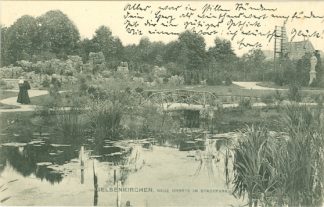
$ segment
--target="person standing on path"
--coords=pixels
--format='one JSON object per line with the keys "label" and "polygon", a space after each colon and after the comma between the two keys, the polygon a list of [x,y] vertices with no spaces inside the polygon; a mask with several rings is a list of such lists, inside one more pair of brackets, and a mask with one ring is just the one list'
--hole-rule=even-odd
{"label": "person standing on path", "polygon": [[29,104],[30,102],[29,96],[28,94],[28,90],[31,89],[29,82],[26,80],[22,80],[21,78],[18,83],[19,87],[19,91],[18,95],[17,102],[23,104]]}

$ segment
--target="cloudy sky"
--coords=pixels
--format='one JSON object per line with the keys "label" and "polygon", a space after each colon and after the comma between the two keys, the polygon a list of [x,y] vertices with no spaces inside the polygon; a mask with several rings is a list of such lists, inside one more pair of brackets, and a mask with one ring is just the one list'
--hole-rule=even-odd
{"label": "cloudy sky", "polygon": [[[97,28],[101,25],[107,25],[112,31],[113,35],[118,36],[122,41],[124,45],[134,43],[138,43],[141,37],[140,35],[131,35],[126,32],[124,24],[125,20],[123,16],[125,13],[124,8],[130,2],[124,1],[93,1],[91,2],[85,1],[1,1],[0,21],[2,25],[9,26],[13,24],[20,16],[27,14],[36,17],[50,10],[60,10],[68,16],[75,24],[79,30],[82,38],[91,38]],[[317,2],[313,1],[309,2],[293,1],[279,2],[267,1],[262,3],[263,7],[278,9],[274,14],[279,15],[291,15],[295,12],[303,12],[308,15],[312,14],[324,17],[324,1]],[[291,37],[295,28],[297,31],[301,30],[305,32],[307,28],[309,33],[318,32],[320,37],[313,37],[309,38],[317,49],[324,50],[324,18],[306,19],[302,19],[292,21],[288,21],[286,25],[288,36]],[[138,2],[144,5],[149,5],[155,7],[169,5],[169,6],[188,5],[197,8],[201,8],[207,3],[212,5],[219,4],[224,8],[233,8],[236,2],[230,1],[223,2],[217,1],[200,2],[196,1],[192,2],[188,1],[183,2],[151,1]],[[177,39],[177,36],[157,35],[144,34],[154,41],[159,41],[168,42]],[[252,42],[258,40],[262,43],[262,49],[273,50],[273,41],[266,44],[264,39],[257,37],[246,37],[247,41],[250,38]],[[273,28],[277,25],[282,25],[284,21],[272,19],[272,21],[262,22],[262,27]],[[229,39],[229,36],[219,34],[204,36],[208,47],[212,45],[216,36],[220,36]],[[244,49],[238,49],[238,44],[239,36],[231,43],[238,54],[246,52]],[[260,7],[261,2],[250,2],[250,6]],[[299,41],[305,39],[301,36],[296,35],[294,41]]]}

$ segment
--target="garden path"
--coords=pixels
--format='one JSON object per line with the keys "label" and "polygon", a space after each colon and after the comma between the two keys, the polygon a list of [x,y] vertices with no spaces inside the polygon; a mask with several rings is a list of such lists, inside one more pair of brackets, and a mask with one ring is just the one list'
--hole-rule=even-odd
{"label": "garden path", "polygon": [[[4,99],[0,100],[0,104],[1,103],[9,105],[17,106],[20,108],[10,109],[0,109],[0,113],[5,112],[16,112],[31,111],[35,110],[37,106],[35,105],[27,105],[21,104],[16,102],[17,98],[18,97],[11,97]],[[280,89],[264,87],[257,85],[260,82],[233,82],[233,84],[237,85],[245,89],[254,90],[288,90],[286,89]],[[191,108],[193,107],[199,109],[203,108],[203,106],[201,105],[193,105],[187,106],[187,104],[183,103],[168,103],[163,105],[164,110],[175,110],[185,108]],[[44,95],[48,94],[48,90],[29,90],[29,96],[32,97]],[[225,108],[233,108],[238,107],[238,104],[234,103],[229,103],[231,104],[223,104],[224,109]],[[252,107],[264,107],[268,105],[264,103],[254,103],[253,102]],[[317,105],[314,103],[298,103],[301,105]],[[7,90],[9,91],[18,92],[18,90]],[[302,91],[306,91],[308,90],[304,90]]]}
{"label": "garden path", "polygon": [[245,89],[256,90],[288,90],[286,89],[281,89],[275,88],[265,87],[257,85],[257,84],[261,82],[233,82],[233,84],[237,85]]}
{"label": "garden path", "polygon": [[[17,103],[17,97],[15,96],[16,97],[12,97],[0,100],[1,103],[9,105],[17,106],[20,108],[10,109],[0,109],[0,113],[5,112],[17,112],[28,111],[32,111],[38,106],[34,105],[28,105]],[[31,89],[33,90],[29,90],[28,93],[30,98],[32,97],[44,95],[48,94],[48,91],[46,90],[39,90]],[[8,90],[6,91],[19,92],[19,90],[18,90]]]}
{"label": "garden path", "polygon": [[[282,91],[287,90],[289,89],[277,88],[267,87],[259,86],[258,84],[263,82],[231,82],[234,84],[243,88],[243,89],[256,90],[275,90]],[[324,91],[320,89],[303,89],[305,88],[301,89],[301,91],[309,92],[320,91]]]}

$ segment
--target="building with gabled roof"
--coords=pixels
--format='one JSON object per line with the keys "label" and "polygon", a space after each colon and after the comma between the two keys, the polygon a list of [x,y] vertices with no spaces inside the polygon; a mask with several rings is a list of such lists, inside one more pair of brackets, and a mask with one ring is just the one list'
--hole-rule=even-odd
{"label": "building with gabled roof", "polygon": [[315,51],[315,49],[311,42],[308,40],[303,40],[305,41],[291,42],[282,43],[284,44],[283,47],[285,48],[283,52],[283,56],[285,56],[289,58],[289,59],[296,60],[301,59],[305,54],[310,53],[314,53]]}

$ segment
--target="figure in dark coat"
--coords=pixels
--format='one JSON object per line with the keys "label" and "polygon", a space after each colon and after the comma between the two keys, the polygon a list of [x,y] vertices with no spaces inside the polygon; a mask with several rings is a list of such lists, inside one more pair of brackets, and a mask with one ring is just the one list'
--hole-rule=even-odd
{"label": "figure in dark coat", "polygon": [[17,102],[23,104],[29,104],[30,102],[29,96],[28,94],[28,90],[31,88],[29,82],[25,80],[26,81],[21,81],[23,80],[19,81],[19,92]]}

